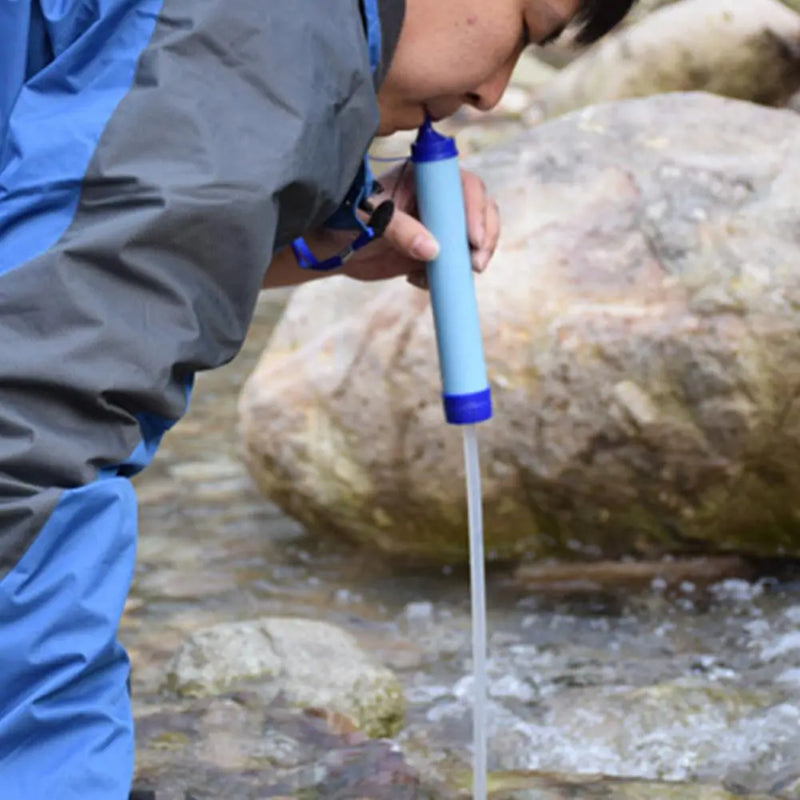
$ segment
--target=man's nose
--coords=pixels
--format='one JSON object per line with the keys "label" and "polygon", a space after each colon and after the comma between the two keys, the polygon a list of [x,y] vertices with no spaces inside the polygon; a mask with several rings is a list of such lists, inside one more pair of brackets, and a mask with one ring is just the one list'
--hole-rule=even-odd
{"label": "man's nose", "polygon": [[504,67],[474,90],[465,95],[465,102],[482,111],[489,111],[497,105],[509,83],[514,65],[512,64]]}

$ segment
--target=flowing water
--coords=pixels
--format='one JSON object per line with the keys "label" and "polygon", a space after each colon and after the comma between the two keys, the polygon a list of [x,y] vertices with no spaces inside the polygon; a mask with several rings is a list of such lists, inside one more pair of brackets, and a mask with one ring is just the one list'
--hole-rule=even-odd
{"label": "flowing water", "polygon": [[[139,563],[120,635],[130,652],[140,780],[158,790],[158,800],[270,797],[413,798],[452,796],[469,783],[474,686],[468,572],[459,569],[413,570],[385,563],[344,543],[314,538],[257,493],[237,456],[236,405],[238,389],[257,359],[280,307],[281,294],[263,297],[243,353],[230,365],[198,379],[190,413],[166,438],[153,466],[135,480],[141,503]],[[601,777],[589,788],[555,778],[529,793],[490,793],[494,797],[560,798],[573,797],[669,797],[652,788],[660,781],[683,781],[787,798],[800,798],[800,589],[790,569],[761,566],[759,573],[736,560],[646,580],[634,569],[539,573],[522,577],[497,569],[487,573],[489,651],[488,754],[490,770],[626,776],[651,782],[633,794],[615,794],[617,783]],[[245,692],[212,700],[179,700],[162,689],[167,662],[191,632],[207,625],[271,615],[311,617],[340,625],[401,678],[408,703],[406,726],[395,741],[366,741],[335,720],[323,720],[274,704],[265,710]]]}

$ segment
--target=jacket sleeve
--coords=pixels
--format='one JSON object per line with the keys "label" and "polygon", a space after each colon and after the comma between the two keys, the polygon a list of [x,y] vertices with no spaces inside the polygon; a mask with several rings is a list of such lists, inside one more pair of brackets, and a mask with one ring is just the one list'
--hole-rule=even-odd
{"label": "jacket sleeve", "polygon": [[53,491],[83,485],[110,469],[135,470],[142,455],[140,444],[182,413],[192,373],[229,361],[242,343],[264,272],[274,251],[333,213],[355,176],[378,119],[363,30],[356,0],[171,0],[95,2],[93,10],[82,29],[55,18],[62,45],[57,58],[26,85],[12,113],[0,174],[0,493],[0,576],[15,562],[54,501]]}

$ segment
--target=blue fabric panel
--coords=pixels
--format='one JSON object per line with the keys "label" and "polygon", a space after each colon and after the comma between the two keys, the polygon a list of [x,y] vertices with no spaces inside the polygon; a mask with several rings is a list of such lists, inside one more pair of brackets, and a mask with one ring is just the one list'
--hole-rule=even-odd
{"label": "blue fabric panel", "polygon": [[377,0],[363,0],[363,4],[366,21],[366,30],[370,63],[373,74],[377,70],[380,64],[382,55],[382,34],[380,17]]}
{"label": "blue fabric panel", "polygon": [[[25,81],[32,77],[49,64],[53,60],[54,55],[46,22],[39,2],[32,0],[30,24]],[[7,119],[11,108],[10,104],[5,113],[0,112],[2,118]],[[14,100],[22,86],[21,84],[15,93]]]}
{"label": "blue fabric panel", "polygon": [[136,546],[136,496],[127,478],[111,478],[65,492],[51,517],[16,567],[0,583],[0,797],[10,800],[126,800],[133,772],[133,740],[131,712],[126,687],[129,660],[116,639],[116,631],[133,574]]}
{"label": "blue fabric panel", "polygon": [[[29,57],[30,24],[31,20],[30,0],[11,2],[7,0],[0,0],[0,41],[3,45],[0,49],[0,143],[4,138],[7,119],[22,86],[26,80]],[[4,149],[0,147],[0,158]]]}
{"label": "blue fabric panel", "polygon": [[[3,42],[0,54],[0,113],[7,112],[8,120],[0,120],[0,131],[6,128],[0,148],[0,274],[21,264],[50,248],[68,228],[77,207],[85,172],[109,118],[132,84],[139,56],[152,36],[162,0],[86,0],[82,2],[43,0],[40,4],[54,59],[26,81],[18,91],[14,87],[27,68],[30,8],[30,0],[10,3],[0,0],[0,32]],[[14,34],[13,45],[7,48],[6,26]],[[11,6],[28,10],[15,13]],[[5,108],[15,96],[9,113]]]}

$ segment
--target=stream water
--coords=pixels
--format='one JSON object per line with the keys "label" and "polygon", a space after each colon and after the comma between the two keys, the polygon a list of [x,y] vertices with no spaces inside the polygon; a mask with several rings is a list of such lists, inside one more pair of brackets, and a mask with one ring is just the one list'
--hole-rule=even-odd
{"label": "stream water", "polygon": [[[234,363],[198,379],[189,415],[166,437],[154,464],[135,481],[141,504],[138,566],[120,637],[131,653],[139,780],[157,790],[158,800],[267,797],[404,798],[443,797],[459,780],[467,786],[471,744],[472,671],[468,572],[449,568],[426,571],[403,569],[343,543],[313,537],[258,494],[237,456],[236,407],[238,389],[256,361],[280,309],[283,294],[262,297],[247,344]],[[573,775],[595,773],[657,781],[687,781],[788,798],[800,796],[800,586],[783,565],[778,580],[772,567],[744,577],[723,572],[706,585],[697,580],[629,582],[623,579],[562,584],[539,580],[535,586],[505,571],[489,570],[489,763],[492,770],[536,770]],[[277,704],[268,710],[251,708],[246,694],[206,701],[180,701],[161,690],[167,663],[190,632],[207,625],[267,615],[299,616],[325,620],[347,629],[379,660],[401,676],[408,703],[407,724],[397,740],[370,742]],[[578,790],[512,795],[531,798],[584,797]],[[614,798],[613,783],[601,779],[602,792],[584,796]],[[645,791],[640,798],[667,796]]]}

